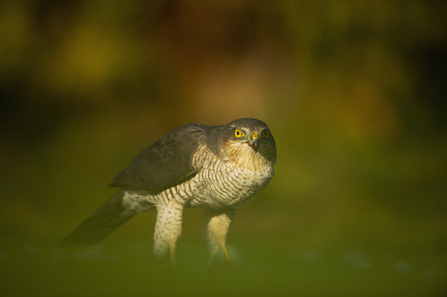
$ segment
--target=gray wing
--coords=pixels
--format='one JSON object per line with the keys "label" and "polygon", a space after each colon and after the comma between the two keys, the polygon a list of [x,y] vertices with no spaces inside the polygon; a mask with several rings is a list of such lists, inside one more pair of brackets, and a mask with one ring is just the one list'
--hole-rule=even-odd
{"label": "gray wing", "polygon": [[140,190],[161,189],[182,181],[192,177],[197,173],[198,169],[192,166],[192,159],[193,155],[198,149],[200,143],[205,143],[208,136],[221,126],[210,126],[199,124],[189,124],[177,128],[165,134],[153,144],[138,154],[134,159],[129,166],[119,173],[109,186],[116,187],[121,187],[125,190]]}

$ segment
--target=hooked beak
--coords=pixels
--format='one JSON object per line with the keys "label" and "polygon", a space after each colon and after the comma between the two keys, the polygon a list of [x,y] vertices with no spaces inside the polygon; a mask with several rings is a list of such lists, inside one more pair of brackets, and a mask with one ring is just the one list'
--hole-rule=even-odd
{"label": "hooked beak", "polygon": [[257,132],[253,132],[252,136],[250,138],[250,142],[249,140],[248,144],[256,153],[258,147],[259,141],[259,136]]}

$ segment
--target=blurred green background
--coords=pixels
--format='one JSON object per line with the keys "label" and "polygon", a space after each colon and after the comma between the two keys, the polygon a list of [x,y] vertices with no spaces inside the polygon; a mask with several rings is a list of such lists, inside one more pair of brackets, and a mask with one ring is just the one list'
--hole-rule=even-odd
{"label": "blurred green background", "polygon": [[[444,296],[447,292],[447,122],[446,114],[447,44],[447,6],[445,1],[207,1],[87,1],[21,0],[0,2],[0,296],[8,296],[221,296]],[[267,122],[277,142],[278,158],[274,181],[249,205],[238,211],[227,240],[236,264],[207,266],[207,251],[202,229],[200,209],[186,209],[183,235],[178,244],[179,268],[171,270],[168,259],[156,260],[152,255],[153,212],[137,216],[106,239],[101,246],[67,250],[57,249],[58,242],[116,191],[106,187],[118,171],[126,167],[136,154],[171,129],[186,123],[224,124],[241,117],[255,117]]]}

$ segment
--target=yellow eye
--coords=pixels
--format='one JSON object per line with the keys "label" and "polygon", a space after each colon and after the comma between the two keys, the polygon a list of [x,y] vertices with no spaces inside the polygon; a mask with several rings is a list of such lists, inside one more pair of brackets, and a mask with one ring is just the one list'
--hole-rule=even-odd
{"label": "yellow eye", "polygon": [[243,132],[238,129],[236,129],[235,131],[235,135],[238,139],[239,138],[245,135]]}
{"label": "yellow eye", "polygon": [[268,130],[264,130],[262,134],[263,134],[263,137],[268,138],[269,134],[269,131]]}

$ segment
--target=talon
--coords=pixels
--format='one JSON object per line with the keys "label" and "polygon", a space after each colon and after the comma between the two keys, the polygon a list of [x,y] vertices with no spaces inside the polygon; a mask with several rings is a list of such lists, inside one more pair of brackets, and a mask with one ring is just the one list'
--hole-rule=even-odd
{"label": "talon", "polygon": [[226,245],[220,245],[221,248],[227,261],[231,262],[231,258],[227,248]]}

